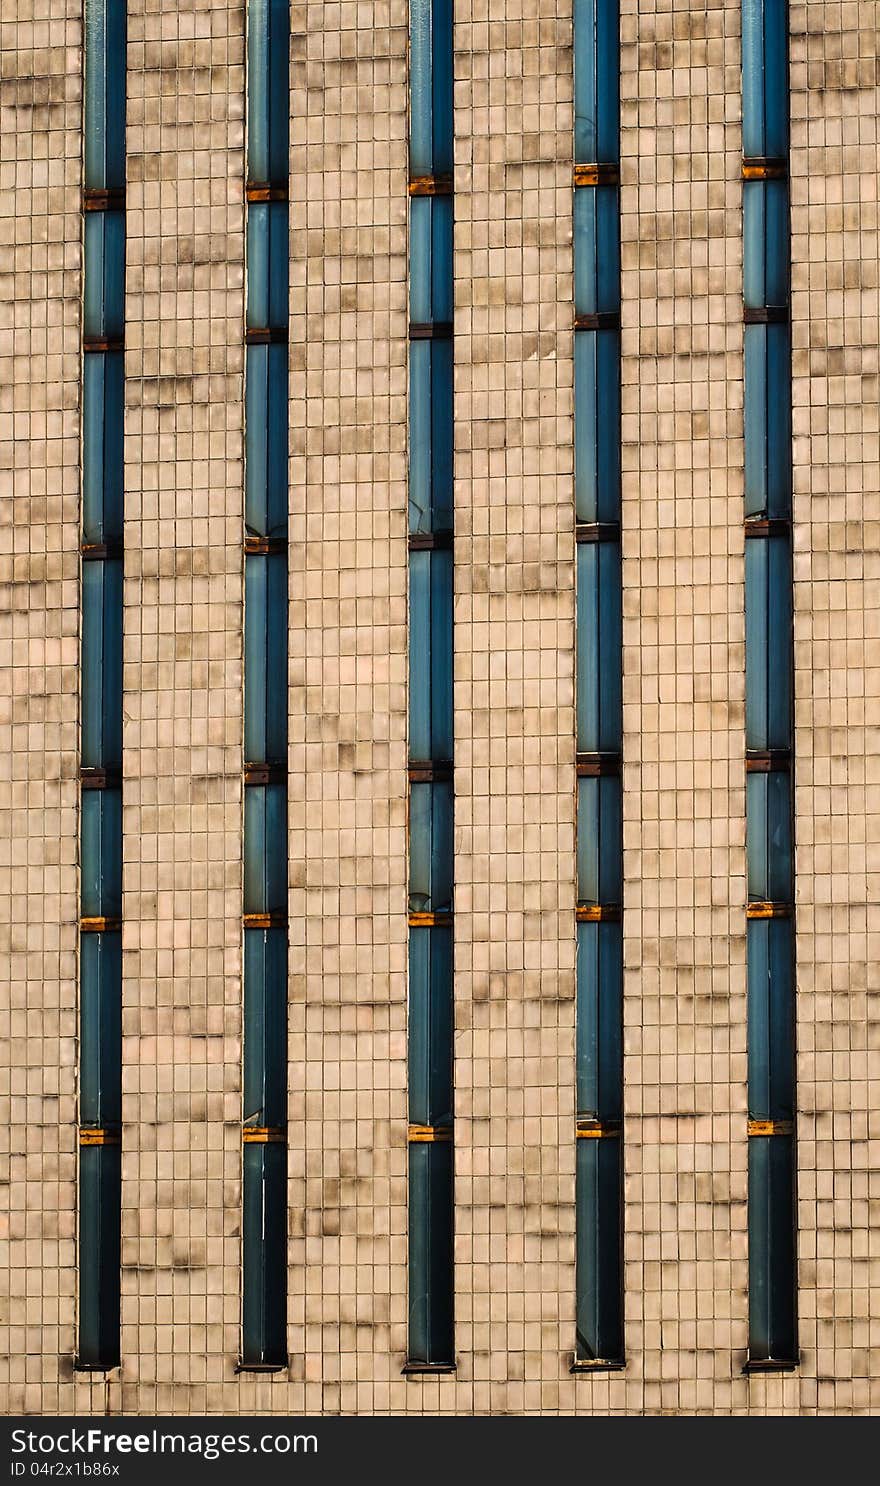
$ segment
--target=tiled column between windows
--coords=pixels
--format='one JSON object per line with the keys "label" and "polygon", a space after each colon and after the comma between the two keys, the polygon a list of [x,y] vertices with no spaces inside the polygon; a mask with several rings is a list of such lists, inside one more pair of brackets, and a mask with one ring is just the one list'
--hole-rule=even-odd
{"label": "tiled column between windows", "polygon": [[113,1408],[170,1413],[216,1409],[225,1382],[230,1406],[252,1409],[271,1381],[232,1376],[240,1345],[241,1252],[243,511],[244,17],[241,5],[207,0],[129,0],[126,358],[125,800],[123,814],[125,945],[123,957],[123,1084],[122,1371],[110,1397]]}
{"label": "tiled column between windows", "polygon": [[0,1278],[0,1406],[5,1414],[72,1412],[104,1400],[104,1377],[73,1376],[70,1361],[76,1349],[77,1057],[78,824],[80,403],[82,289],[82,0],[51,0],[40,9],[18,7],[3,15],[4,126],[0,134],[0,224],[4,317],[0,340],[0,569],[5,611],[0,657],[3,673],[3,713],[0,725],[0,901],[0,1002],[11,1071],[5,1074],[0,1115],[10,1138],[5,1179],[8,1220]]}

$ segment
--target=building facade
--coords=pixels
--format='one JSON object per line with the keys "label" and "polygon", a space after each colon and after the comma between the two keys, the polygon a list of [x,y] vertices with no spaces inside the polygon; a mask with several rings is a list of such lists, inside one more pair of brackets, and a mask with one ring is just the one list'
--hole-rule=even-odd
{"label": "building facade", "polygon": [[[576,157],[573,0],[451,5],[451,314],[413,311],[412,10],[401,0],[289,5],[288,181],[253,164],[254,0],[126,0],[124,176],[89,183],[83,0],[15,0],[0,18],[0,772],[2,867],[0,1398],[7,1413],[864,1413],[880,1409],[880,73],[874,0],[791,0],[787,10],[788,128],[785,168],[789,199],[785,323],[790,324],[791,504],[793,895],[795,1141],[796,1355],[755,1369],[754,1270],[755,1126],[788,1123],[754,1104],[753,962],[746,905],[758,898],[747,857],[747,679],[747,490],[756,426],[744,417],[749,329],[783,323],[778,295],[750,301],[744,231],[743,37],[758,0],[620,0],[616,58],[620,102],[614,189],[620,255],[615,304],[576,308],[575,166],[612,163]],[[578,916],[584,923],[578,760],[619,752],[622,934],[621,1356],[589,1358],[576,1337],[583,1276],[579,1150],[592,1145],[576,1085]],[[83,1049],[87,770],[84,742],[86,567],[121,562],[121,912],[91,914],[119,939],[119,1112],[86,1118]],[[582,578],[575,493],[575,341],[619,316],[620,743],[585,750],[575,733]],[[446,1259],[454,1329],[448,1367],[413,1368],[411,1162],[451,1144],[453,1247]],[[414,755],[413,559],[451,550],[452,757]],[[413,1108],[412,937],[426,927],[448,933],[454,1140],[414,1140],[413,1129],[452,1130]],[[413,324],[452,327],[420,339],[451,346],[451,514],[412,542]],[[118,1358],[83,1355],[83,1151],[118,1159]],[[85,362],[96,355],[124,357],[120,536],[84,546]],[[280,669],[264,663],[270,689],[286,667],[286,757],[248,757],[247,582],[279,555],[286,580]],[[286,347],[286,508],[281,525],[258,532],[246,508],[246,452],[261,416],[247,395],[261,346]],[[245,936],[286,932],[286,994],[259,1046],[286,1038],[286,1120],[248,1110],[249,998],[261,984]],[[412,909],[413,789],[452,782],[454,914],[426,926]],[[242,1191],[271,1166],[287,1229],[264,1271],[267,1304],[286,1269],[285,1336],[241,1336],[249,1232]],[[286,903],[247,900],[245,795],[286,790]],[[88,327],[89,215],[124,211],[123,330]],[[264,321],[250,299],[264,201],[288,230],[287,274]],[[780,541],[787,515],[751,510]],[[783,649],[769,655],[769,693],[780,686]],[[104,452],[120,421],[105,411]]]}

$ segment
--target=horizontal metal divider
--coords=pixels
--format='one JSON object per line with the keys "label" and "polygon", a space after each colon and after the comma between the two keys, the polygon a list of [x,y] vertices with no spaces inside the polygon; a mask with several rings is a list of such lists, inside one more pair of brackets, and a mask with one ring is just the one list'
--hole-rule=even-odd
{"label": "horizontal metal divider", "polygon": [[577,753],[576,758],[576,773],[578,778],[603,777],[613,777],[621,775],[622,757],[620,752],[606,752],[595,753]]}
{"label": "horizontal metal divider", "polygon": [[124,336],[112,337],[112,338],[88,335],[84,334],[82,340],[82,348],[85,353],[95,353],[119,351],[123,351],[125,347]]}
{"label": "horizontal metal divider", "polygon": [[107,1127],[98,1127],[80,1126],[78,1134],[79,1144],[85,1146],[121,1145],[121,1131],[115,1128]]}
{"label": "horizontal metal divider", "polygon": [[248,328],[245,332],[245,346],[281,344],[286,344],[288,340],[288,327],[286,326]]}
{"label": "horizontal metal divider", "polygon": [[573,165],[573,183],[575,188],[606,186],[615,186],[619,184],[619,168],[616,162],[601,162],[585,163],[581,162]]}
{"label": "horizontal metal divider", "polygon": [[124,211],[126,206],[126,189],[124,185],[119,187],[82,187],[81,208],[83,212]]}
{"label": "horizontal metal divider", "polygon": [[795,1132],[795,1122],[790,1119],[773,1120],[769,1119],[759,1119],[750,1117],[747,1122],[747,1137],[792,1136]]}
{"label": "horizontal metal divider", "polygon": [[576,314],[574,318],[574,331],[593,331],[607,329],[620,329],[620,310],[615,310]]}
{"label": "horizontal metal divider", "polygon": [[246,1144],[287,1144],[287,1133],[283,1127],[272,1127],[243,1125],[242,1130],[242,1141]]}
{"label": "horizontal metal divider", "polygon": [[289,197],[289,188],[287,182],[270,183],[248,182],[245,189],[245,198],[248,203],[287,202]]}
{"label": "horizontal metal divider", "polygon": [[621,905],[576,904],[576,922],[610,922],[615,923],[621,921],[622,915]]}
{"label": "horizontal metal divider", "polygon": [[410,341],[435,340],[451,340],[453,336],[453,321],[438,321],[436,322],[412,322],[409,326],[409,337]]}
{"label": "horizontal metal divider", "polygon": [[432,1143],[436,1142],[447,1143],[453,1141],[453,1127],[448,1125],[442,1126],[434,1126],[410,1124],[407,1129],[407,1138],[409,1143]]}
{"label": "horizontal metal divider", "polygon": [[788,160],[783,157],[744,157],[742,163],[742,180],[786,180],[788,176]]}
{"label": "horizontal metal divider", "polygon": [[417,176],[410,179],[408,188],[410,196],[451,196],[453,192],[453,178],[451,174],[441,173],[442,174]]}
{"label": "horizontal metal divider", "polygon": [[754,325],[787,324],[789,320],[789,307],[785,305],[774,305],[776,306],[752,307],[745,306],[743,312],[743,324],[748,325]]}
{"label": "horizontal metal divider", "polygon": [[408,551],[434,550],[452,550],[454,541],[454,534],[452,530],[445,530],[432,533],[410,533],[408,537]]}

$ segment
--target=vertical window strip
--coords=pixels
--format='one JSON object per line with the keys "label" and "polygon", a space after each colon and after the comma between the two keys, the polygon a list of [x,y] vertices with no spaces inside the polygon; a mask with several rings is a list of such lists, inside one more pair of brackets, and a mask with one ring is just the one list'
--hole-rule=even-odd
{"label": "vertical window strip", "polygon": [[794,827],[793,804],[793,652],[791,404],[789,301],[788,82],[786,0],[742,0],[743,121],[746,740],[748,1091],[749,1370],[783,1370],[797,1366],[796,1260]]}
{"label": "vertical window strip", "polygon": [[119,0],[84,0],[83,310],[81,556],[81,600],[79,1112],[79,1275],[76,1367],[88,1371],[106,1371],[120,1363],[122,875],[123,417],[124,365],[126,6]]}
{"label": "vertical window strip", "polygon": [[247,120],[245,388],[243,968],[242,1251],[242,1322],[241,1371],[275,1371],[287,1366],[287,872],[288,374],[288,234],[289,0],[247,0]]}
{"label": "vertical window strip", "polygon": [[619,127],[619,0],[574,0],[574,80],[575,114],[573,219],[574,295],[576,590],[576,819],[577,827],[576,986],[576,1341],[573,1371],[624,1366],[622,1259],[623,1103],[622,1058],[622,655],[620,505],[620,265],[618,179]]}
{"label": "vertical window strip", "polygon": [[408,893],[409,939],[408,1072],[409,1278],[407,1374],[454,1370],[453,1259],[453,709],[452,686],[453,632],[453,381],[452,0],[412,0],[410,7],[409,640]]}

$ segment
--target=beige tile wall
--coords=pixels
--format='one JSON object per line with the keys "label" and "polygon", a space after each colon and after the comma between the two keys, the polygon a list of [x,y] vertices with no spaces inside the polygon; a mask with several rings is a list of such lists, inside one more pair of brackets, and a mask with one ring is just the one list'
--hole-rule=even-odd
{"label": "beige tile wall", "polygon": [[78,912],[78,562],[81,249],[80,236],[81,89],[79,0],[3,8],[0,35],[0,668],[0,1294],[0,1398],[11,1411],[54,1411],[69,1391],[75,1296],[74,1246],[76,1187],[75,1099]]}
{"label": "beige tile wall", "polygon": [[571,0],[460,0],[456,8],[456,1379],[406,1380],[406,3],[292,5],[290,548],[290,1376],[237,1377],[240,1201],[243,6],[225,0],[129,0],[127,388],[126,390],[123,1365],[107,1382],[74,1377],[78,540],[80,0],[51,0],[0,24],[0,890],[8,990],[0,1011],[0,1400],[9,1411],[451,1412],[865,1411],[879,1407],[880,420],[878,420],[878,65],[871,1],[791,5],[802,1367],[797,1377],[744,1377],[746,1298],[740,0],[621,0],[626,921],[626,1286],[628,1366],[625,1375],[573,1378],[574,1049]]}

